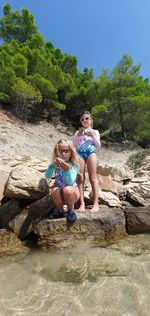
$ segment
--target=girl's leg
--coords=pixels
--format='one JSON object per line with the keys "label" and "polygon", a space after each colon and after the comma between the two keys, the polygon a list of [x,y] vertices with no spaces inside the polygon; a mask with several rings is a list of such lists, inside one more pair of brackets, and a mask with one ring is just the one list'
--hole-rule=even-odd
{"label": "girl's leg", "polygon": [[54,203],[57,209],[61,212],[63,212],[63,203],[64,205],[63,201],[63,198],[62,193],[60,189],[61,188],[55,187],[54,187],[51,192],[51,196]]}
{"label": "girl's leg", "polygon": [[84,159],[80,157],[79,160],[80,168],[80,172],[82,176],[83,180],[79,185],[80,197],[80,206],[78,210],[78,212],[85,212],[85,208],[84,197],[84,189],[85,173],[85,161]]}
{"label": "girl's leg", "polygon": [[66,186],[62,191],[63,198],[64,204],[66,204],[68,208],[68,210],[74,210],[74,206],[75,202],[77,202],[80,196],[79,189],[74,187],[68,186]]}
{"label": "girl's leg", "polygon": [[90,182],[91,184],[93,196],[93,209],[92,207],[91,212],[98,212],[99,208],[98,199],[98,187],[97,172],[96,174],[97,168],[97,157],[95,153],[93,153],[88,157],[86,163],[87,161],[87,166],[89,177]]}

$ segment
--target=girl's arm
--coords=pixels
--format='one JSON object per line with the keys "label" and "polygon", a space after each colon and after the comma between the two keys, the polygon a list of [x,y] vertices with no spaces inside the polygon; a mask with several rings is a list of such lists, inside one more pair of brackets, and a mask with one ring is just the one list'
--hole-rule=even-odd
{"label": "girl's arm", "polygon": [[77,131],[73,137],[73,141],[72,139],[73,143],[73,144],[75,147],[78,143],[79,138],[78,131]]}
{"label": "girl's arm", "polygon": [[100,136],[100,134],[98,130],[93,130],[93,140],[97,149],[100,149],[101,145]]}
{"label": "girl's arm", "polygon": [[87,135],[92,137],[92,141],[93,140],[95,145],[97,149],[100,149],[101,145],[100,138],[100,134],[98,130],[91,129],[90,131],[87,131],[86,135],[87,133]]}
{"label": "girl's arm", "polygon": [[49,179],[52,177],[55,170],[55,165],[54,164],[50,164],[46,171],[45,172],[45,177]]}
{"label": "girl's arm", "polygon": [[73,185],[73,184],[76,180],[78,172],[78,169],[76,164],[72,165],[70,169],[66,171],[64,171],[64,178],[65,184],[70,186]]}
{"label": "girl's arm", "polygon": [[80,127],[78,131],[76,131],[76,132],[74,136],[73,137],[73,141],[72,139],[73,142],[73,146],[74,144],[75,148],[78,143],[80,136],[84,134],[83,133],[84,130],[81,126],[81,129]]}

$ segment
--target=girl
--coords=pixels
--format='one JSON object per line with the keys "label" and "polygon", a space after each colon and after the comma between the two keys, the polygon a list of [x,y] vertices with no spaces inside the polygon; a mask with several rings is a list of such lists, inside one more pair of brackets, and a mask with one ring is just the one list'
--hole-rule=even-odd
{"label": "girl", "polygon": [[66,204],[68,208],[67,217],[67,221],[73,223],[77,217],[74,211],[74,206],[75,202],[79,199],[80,194],[79,193],[79,189],[77,185],[76,179],[78,171],[77,164],[77,157],[75,151],[71,142],[62,139],[57,142],[54,148],[53,153],[53,163],[49,165],[49,166],[45,173],[46,178],[51,178],[55,172],[56,177],[55,178],[55,182],[53,187],[51,191],[51,196],[53,201],[56,206],[57,210],[53,216],[59,218],[63,217],[63,205]]}
{"label": "girl", "polygon": [[[91,115],[90,112],[85,111],[81,116],[80,121],[82,125],[82,126],[75,134],[73,138],[73,143],[76,148],[76,150],[80,157],[80,173],[81,173],[84,180],[85,180],[85,164],[87,164],[87,168],[92,189],[93,197],[93,207],[91,210],[93,213],[98,211],[99,209],[98,198],[98,183],[96,171],[97,167],[97,158],[96,154],[97,150],[101,147],[99,130],[93,130],[93,120]],[[80,193],[80,207],[78,211],[80,212],[84,212],[85,210],[84,195],[84,181],[79,185]]]}

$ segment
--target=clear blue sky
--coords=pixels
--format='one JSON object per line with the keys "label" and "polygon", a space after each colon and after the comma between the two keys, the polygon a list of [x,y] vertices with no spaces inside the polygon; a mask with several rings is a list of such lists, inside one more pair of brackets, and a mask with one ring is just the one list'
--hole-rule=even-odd
{"label": "clear blue sky", "polygon": [[142,63],[140,74],[145,78],[150,78],[150,0],[7,0],[9,1],[0,0],[0,16],[2,16],[2,8],[4,4],[9,3],[13,11],[17,9],[20,13],[23,7],[28,9],[34,15],[36,24],[40,33],[41,33],[46,41],[51,41],[56,48],[60,48],[63,54],[64,52],[77,57],[78,61],[78,68],[82,71],[85,66],[93,68],[95,77],[101,74],[103,68],[107,68],[112,69],[118,62],[125,53],[131,55],[135,64]]}

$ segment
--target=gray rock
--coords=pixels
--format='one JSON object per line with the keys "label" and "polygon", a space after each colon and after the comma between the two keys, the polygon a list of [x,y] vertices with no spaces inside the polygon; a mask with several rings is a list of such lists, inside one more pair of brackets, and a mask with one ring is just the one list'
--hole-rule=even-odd
{"label": "gray rock", "polygon": [[127,223],[127,227],[128,233],[142,233],[149,232],[150,230],[150,207],[131,207],[126,210],[125,209],[125,214]]}

